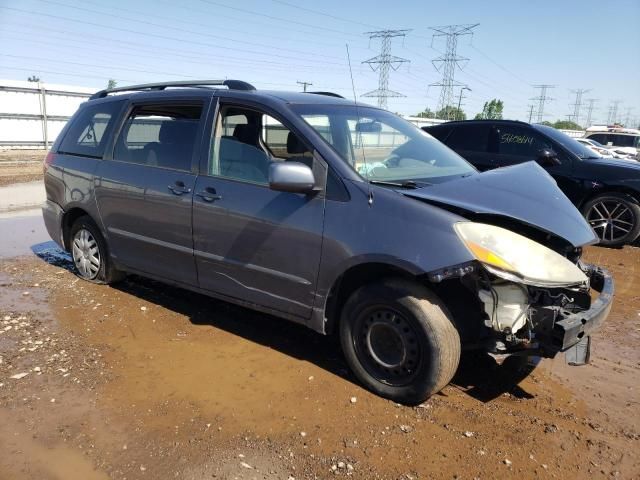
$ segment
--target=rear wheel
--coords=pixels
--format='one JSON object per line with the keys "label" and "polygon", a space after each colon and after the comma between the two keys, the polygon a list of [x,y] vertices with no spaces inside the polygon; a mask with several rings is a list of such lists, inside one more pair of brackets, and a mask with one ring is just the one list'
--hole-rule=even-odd
{"label": "rear wheel", "polygon": [[70,230],[70,238],[69,242],[72,256],[77,275],[83,279],[94,283],[109,284],[123,279],[125,275],[114,267],[109,257],[106,243],[100,231],[90,217],[86,216],[82,216],[75,221]]}
{"label": "rear wheel", "polygon": [[356,376],[365,387],[382,396],[401,403],[414,404],[420,403],[446,386],[457,370],[461,348],[459,335],[451,320],[447,309],[437,297],[425,287],[417,283],[401,279],[389,279],[382,282],[365,285],[352,294],[343,308],[340,326],[340,339],[347,362]]}
{"label": "rear wheel", "polygon": [[598,236],[601,245],[616,247],[633,242],[640,234],[640,206],[626,195],[612,192],[598,196],[586,203],[583,209],[583,214]]}

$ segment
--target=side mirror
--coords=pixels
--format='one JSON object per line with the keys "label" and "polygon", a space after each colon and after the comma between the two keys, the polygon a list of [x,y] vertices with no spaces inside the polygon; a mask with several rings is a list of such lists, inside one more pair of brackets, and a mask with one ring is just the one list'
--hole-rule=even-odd
{"label": "side mirror", "polygon": [[561,165],[561,163],[557,155],[553,150],[549,149],[544,149],[540,151],[536,160],[541,166],[545,167],[549,167]]}
{"label": "side mirror", "polygon": [[297,193],[307,193],[313,190],[315,183],[315,179],[312,170],[306,165],[300,162],[288,161],[282,162],[271,162],[269,169],[269,185],[270,189],[278,191]]}

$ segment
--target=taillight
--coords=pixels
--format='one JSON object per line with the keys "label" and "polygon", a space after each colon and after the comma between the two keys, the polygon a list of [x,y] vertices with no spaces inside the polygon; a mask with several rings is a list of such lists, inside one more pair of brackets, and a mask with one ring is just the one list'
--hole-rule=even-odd
{"label": "taillight", "polygon": [[43,162],[43,171],[46,172],[47,168],[52,164],[55,157],[54,153],[50,151],[49,151],[46,156]]}

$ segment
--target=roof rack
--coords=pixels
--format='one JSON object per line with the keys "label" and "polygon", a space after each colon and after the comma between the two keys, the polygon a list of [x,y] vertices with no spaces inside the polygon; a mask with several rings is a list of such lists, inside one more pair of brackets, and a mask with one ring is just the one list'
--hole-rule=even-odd
{"label": "roof rack", "polygon": [[101,90],[92,95],[90,99],[104,98],[111,93],[130,91],[163,90],[169,87],[191,87],[214,86],[225,86],[232,90],[255,90],[254,86],[246,82],[239,80],[196,80],[192,81],[179,81],[152,83],[119,87]]}
{"label": "roof rack", "polygon": [[305,92],[311,94],[329,96],[339,98],[344,98],[343,96],[336,93],[323,91],[316,91],[314,92]]}

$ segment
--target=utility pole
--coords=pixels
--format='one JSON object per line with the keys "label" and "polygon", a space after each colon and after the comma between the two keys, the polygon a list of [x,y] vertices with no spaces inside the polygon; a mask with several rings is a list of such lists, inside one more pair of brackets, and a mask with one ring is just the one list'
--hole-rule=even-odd
{"label": "utility pole", "polygon": [[531,99],[538,102],[537,115],[537,123],[541,123],[543,121],[544,113],[544,109],[546,104],[553,99],[547,96],[547,90],[555,87],[555,85],[545,84],[539,85],[533,85],[533,87],[540,90],[540,95]]}
{"label": "utility pole", "polygon": [[302,85],[303,87],[303,92],[307,92],[307,87],[313,85],[313,83],[304,81],[298,81],[295,83]]}
{"label": "utility pole", "polygon": [[572,120],[574,123],[579,124],[580,111],[582,106],[582,95],[590,91],[589,89],[578,89],[570,91],[575,94],[575,100],[574,104],[569,105],[574,107],[573,115],[568,115],[569,120]]}
{"label": "utility pole", "polygon": [[463,95],[464,90],[472,91],[469,87],[465,86],[463,86],[460,90],[458,105],[458,112],[461,112],[461,110]]}
{"label": "utility pole", "polygon": [[587,111],[587,116],[586,123],[583,127],[587,128],[591,126],[592,115],[594,108],[595,103],[599,100],[592,98],[589,99],[587,99],[588,104]]}
{"label": "utility pole", "polygon": [[[429,28],[434,31],[432,38],[432,47],[435,38],[444,36],[446,39],[446,50],[444,54],[432,60],[432,63],[437,71],[442,73],[442,80],[429,86],[441,86],[441,91],[438,104],[439,111],[453,104],[454,92],[454,87],[463,85],[455,81],[455,73],[456,67],[462,69],[461,62],[468,62],[468,58],[457,55],[457,45],[459,36],[473,35],[472,30],[480,24],[472,24],[450,25]],[[451,114],[450,108],[448,116],[452,115]]]}
{"label": "utility pole", "polygon": [[378,98],[378,107],[385,109],[389,108],[387,99],[390,97],[403,97],[404,95],[389,89],[389,77],[390,69],[397,70],[403,64],[410,60],[391,55],[391,43],[393,38],[398,37],[404,37],[410,30],[385,30],[369,32],[366,33],[370,39],[381,38],[381,49],[380,54],[362,62],[368,64],[372,70],[379,72],[378,89],[366,93],[361,96],[368,97]]}

